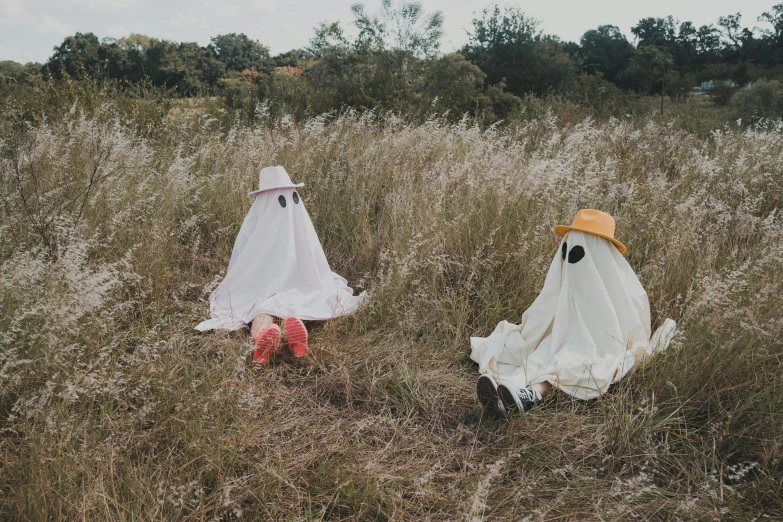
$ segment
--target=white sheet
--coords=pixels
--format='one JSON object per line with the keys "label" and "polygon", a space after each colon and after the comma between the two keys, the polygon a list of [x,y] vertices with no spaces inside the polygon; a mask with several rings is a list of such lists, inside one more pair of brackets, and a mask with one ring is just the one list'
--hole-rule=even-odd
{"label": "white sheet", "polygon": [[[529,384],[547,382],[575,397],[585,399],[598,397],[622,377],[635,365],[668,346],[676,326],[673,320],[667,319],[651,340],[651,321],[647,294],[627,261],[609,241],[595,235],[571,230],[566,234],[547,274],[543,289],[518,324],[502,321],[488,338],[471,337],[471,358],[478,363],[480,372],[492,374],[498,382],[520,388]],[[576,262],[568,262],[577,258],[578,247],[583,249],[584,256]]]}
{"label": "white sheet", "polygon": [[[356,297],[344,278],[332,272],[309,216],[295,188],[268,190],[258,194],[240,229],[233,249],[226,276],[210,297],[210,319],[195,327],[201,331],[216,329],[238,329],[251,322],[259,314],[264,313],[278,317],[292,316],[305,320],[324,320],[354,312],[366,296],[364,292]],[[285,202],[285,208],[280,204],[282,197]]]}

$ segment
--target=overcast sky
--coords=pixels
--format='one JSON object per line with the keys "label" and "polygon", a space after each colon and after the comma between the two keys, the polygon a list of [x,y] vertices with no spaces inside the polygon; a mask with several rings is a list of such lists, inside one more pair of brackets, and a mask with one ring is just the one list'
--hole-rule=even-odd
{"label": "overcast sky", "polygon": [[[92,32],[101,37],[120,37],[135,33],[176,41],[195,41],[206,46],[211,36],[233,32],[244,33],[268,46],[273,54],[304,46],[312,35],[312,29],[318,22],[340,20],[348,23],[351,19],[349,6],[356,0],[14,0],[0,0],[0,60],[31,61],[44,62],[50,55],[53,47],[61,42],[64,36],[79,32]],[[672,15],[682,21],[691,21],[698,26],[716,22],[719,16],[742,12],[744,26],[755,26],[759,15],[781,0],[701,0],[659,0],[655,3],[623,0],[559,0],[510,2],[483,0],[422,0],[427,11],[442,10],[445,18],[442,51],[458,49],[466,40],[466,33],[475,12],[492,3],[519,5],[527,14],[540,18],[544,32],[558,35],[564,40],[577,41],[585,31],[603,24],[617,25],[631,39],[630,29],[640,18]],[[376,12],[381,0],[365,0],[368,12]]]}

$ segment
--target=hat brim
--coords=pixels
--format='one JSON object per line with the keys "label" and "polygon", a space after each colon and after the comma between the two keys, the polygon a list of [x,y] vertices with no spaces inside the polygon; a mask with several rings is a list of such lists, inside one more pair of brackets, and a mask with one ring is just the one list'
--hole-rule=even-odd
{"label": "hat brim", "polygon": [[298,183],[300,184],[280,185],[274,186],[261,189],[248,193],[249,196],[254,196],[260,193],[272,190],[288,188],[297,188],[301,187],[305,185],[304,183]]}
{"label": "hat brim", "polygon": [[627,248],[620,242],[614,238],[609,236],[593,232],[582,228],[571,226],[562,225],[554,226],[554,231],[559,237],[564,237],[566,233],[572,230],[583,231],[581,232],[592,234],[605,239],[613,243],[621,254],[625,254],[627,252]]}

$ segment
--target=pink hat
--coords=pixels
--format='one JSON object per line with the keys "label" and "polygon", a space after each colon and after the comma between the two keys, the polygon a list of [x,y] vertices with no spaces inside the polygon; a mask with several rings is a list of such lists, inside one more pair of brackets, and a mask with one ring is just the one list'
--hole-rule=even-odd
{"label": "pink hat", "polygon": [[286,188],[295,188],[304,186],[304,183],[295,184],[291,181],[290,177],[283,166],[264,167],[260,172],[259,177],[259,189],[249,193],[249,196],[254,196],[262,192],[275,189]]}

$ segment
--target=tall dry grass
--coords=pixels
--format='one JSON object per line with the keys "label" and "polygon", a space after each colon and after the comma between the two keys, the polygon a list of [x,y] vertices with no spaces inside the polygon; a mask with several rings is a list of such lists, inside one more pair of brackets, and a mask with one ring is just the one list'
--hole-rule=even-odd
{"label": "tall dry grass", "polygon": [[[744,520],[781,517],[783,382],[781,360],[783,234],[783,124],[738,132],[716,129],[708,140],[653,121],[626,120],[565,126],[548,117],[503,129],[432,120],[414,127],[392,116],[357,115],[323,116],[298,125],[286,118],[223,130],[209,115],[190,115],[152,130],[121,122],[110,104],[86,116],[78,107],[58,119],[27,126],[0,120],[2,195],[0,266],[0,517],[21,520],[322,520]],[[630,261],[649,293],[655,327],[667,316],[679,321],[680,333],[669,350],[595,401],[584,403],[557,394],[526,416],[506,420],[484,417],[474,397],[476,370],[468,359],[468,335],[488,333],[500,319],[517,320],[540,288],[557,243],[551,227],[569,221],[582,206],[613,213]],[[301,192],[333,269],[373,296],[360,314],[313,327],[313,357],[303,363],[280,357],[256,375],[244,363],[250,343],[246,333],[200,335],[191,328],[207,315],[207,296],[221,279],[260,167],[279,163],[306,186]]]}

